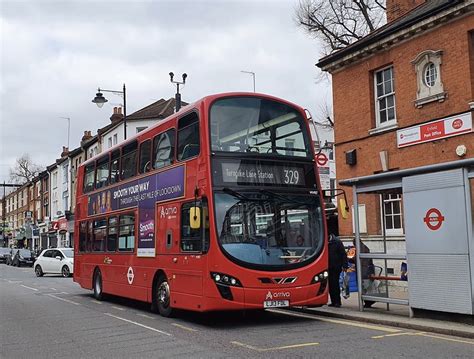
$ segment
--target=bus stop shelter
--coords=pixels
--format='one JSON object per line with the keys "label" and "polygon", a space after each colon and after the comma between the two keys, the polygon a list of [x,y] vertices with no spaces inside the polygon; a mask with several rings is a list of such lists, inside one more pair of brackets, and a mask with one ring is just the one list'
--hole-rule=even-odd
{"label": "bus stop shelter", "polygon": [[[473,315],[474,311],[474,242],[473,238],[474,202],[474,158],[455,161],[349,179],[340,181],[340,185],[352,187],[353,199],[353,223],[355,238],[357,268],[369,260],[383,264],[382,269],[377,278],[385,284],[385,289],[372,294],[362,287],[369,278],[363,278],[362,270],[357,270],[357,278],[359,298],[359,310],[364,310],[363,301],[375,301],[390,304],[408,305],[410,309],[410,316],[413,316],[413,309],[420,309]],[[390,253],[387,249],[387,236],[383,224],[382,229],[383,246],[381,250],[370,253],[364,252],[361,241],[359,207],[359,199],[361,195],[370,194],[380,195],[386,193],[402,194],[405,242],[405,252]],[[388,283],[393,279],[387,271],[388,261],[406,261],[408,269],[407,282],[408,295],[403,298],[391,295],[388,289]],[[382,213],[385,206],[381,206]]]}

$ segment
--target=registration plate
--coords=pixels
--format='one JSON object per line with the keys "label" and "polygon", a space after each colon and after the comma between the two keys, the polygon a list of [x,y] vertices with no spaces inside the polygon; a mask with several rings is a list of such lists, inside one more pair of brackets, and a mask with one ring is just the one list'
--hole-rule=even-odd
{"label": "registration plate", "polygon": [[274,300],[270,301],[264,301],[263,305],[265,309],[266,308],[285,307],[289,307],[289,300]]}

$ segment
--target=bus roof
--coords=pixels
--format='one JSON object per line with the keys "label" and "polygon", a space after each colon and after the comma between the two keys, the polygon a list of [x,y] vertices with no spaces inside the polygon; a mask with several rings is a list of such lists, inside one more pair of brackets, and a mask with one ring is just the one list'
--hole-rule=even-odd
{"label": "bus roof", "polygon": [[127,144],[151,131],[157,127],[162,126],[167,123],[174,120],[190,110],[198,107],[202,103],[209,104],[219,98],[234,97],[244,96],[253,97],[262,97],[267,99],[285,103],[293,107],[301,107],[301,106],[286,100],[270,95],[261,93],[249,92],[228,92],[226,93],[219,93],[206,96],[181,108],[180,111],[171,115],[142,131],[134,135],[104,151],[84,161],[80,166],[84,166],[94,161],[105,154],[113,151]]}

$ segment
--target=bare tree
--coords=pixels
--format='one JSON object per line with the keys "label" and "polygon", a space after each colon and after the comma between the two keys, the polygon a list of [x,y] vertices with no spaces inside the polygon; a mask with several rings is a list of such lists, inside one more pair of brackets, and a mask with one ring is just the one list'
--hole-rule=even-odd
{"label": "bare tree", "polygon": [[34,164],[31,160],[29,154],[23,154],[21,157],[17,158],[14,167],[10,169],[10,182],[18,184],[23,184],[31,181],[41,170],[41,166]]}
{"label": "bare tree", "polygon": [[326,55],[343,48],[360,39],[376,29],[385,23],[385,0],[301,0],[296,8],[296,20],[299,26],[303,27],[310,35],[322,41]]}

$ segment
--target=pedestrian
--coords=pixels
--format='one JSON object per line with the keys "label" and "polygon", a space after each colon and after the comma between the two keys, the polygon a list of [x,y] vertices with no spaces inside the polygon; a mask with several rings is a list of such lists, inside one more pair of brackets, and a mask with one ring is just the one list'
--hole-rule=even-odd
{"label": "pedestrian", "polygon": [[[370,289],[375,281],[371,278],[375,273],[375,268],[372,259],[368,258],[360,258],[361,267],[362,289],[362,294],[370,294]],[[360,253],[370,253],[369,248],[360,240]],[[373,301],[364,300],[364,308],[370,308],[375,302]],[[354,247],[355,245],[355,238],[354,240]]]}
{"label": "pedestrian", "polygon": [[329,236],[328,249],[329,247],[329,291],[331,303],[327,306],[336,307],[341,307],[341,297],[339,281],[340,275],[342,270],[346,270],[348,267],[347,257],[345,249],[343,244],[338,237],[331,233]]}

